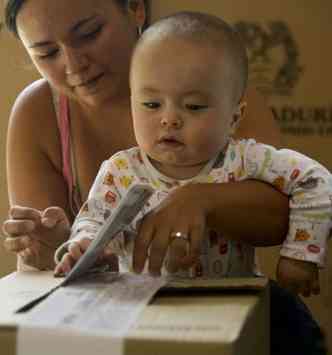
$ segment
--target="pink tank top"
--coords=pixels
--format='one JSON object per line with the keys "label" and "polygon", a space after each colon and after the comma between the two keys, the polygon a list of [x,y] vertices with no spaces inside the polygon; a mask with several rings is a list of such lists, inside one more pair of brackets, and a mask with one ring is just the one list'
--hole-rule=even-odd
{"label": "pink tank top", "polygon": [[[76,216],[82,204],[79,191],[79,186],[77,182],[74,156],[71,145],[70,124],[69,110],[68,99],[64,96],[59,96],[52,88],[52,93],[55,111],[56,112],[57,120],[61,143],[62,157],[62,173],[65,179],[68,189],[68,195],[71,212],[73,216]],[[23,260],[19,256],[17,259],[17,269],[21,271],[26,271],[37,270],[23,263]]]}
{"label": "pink tank top", "polygon": [[67,184],[68,190],[68,195],[70,207],[73,216],[76,216],[82,204],[80,193],[79,186],[77,179],[75,158],[71,141],[70,116],[68,98],[63,95],[58,95],[53,91],[53,95],[57,120],[61,143],[62,157],[62,173]]}

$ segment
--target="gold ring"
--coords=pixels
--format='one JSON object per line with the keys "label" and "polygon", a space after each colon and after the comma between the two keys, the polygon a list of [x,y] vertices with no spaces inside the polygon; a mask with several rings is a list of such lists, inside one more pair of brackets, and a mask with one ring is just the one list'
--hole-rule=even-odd
{"label": "gold ring", "polygon": [[189,236],[187,234],[180,232],[172,232],[170,235],[170,236],[172,240],[175,239],[181,239],[187,241],[189,241]]}

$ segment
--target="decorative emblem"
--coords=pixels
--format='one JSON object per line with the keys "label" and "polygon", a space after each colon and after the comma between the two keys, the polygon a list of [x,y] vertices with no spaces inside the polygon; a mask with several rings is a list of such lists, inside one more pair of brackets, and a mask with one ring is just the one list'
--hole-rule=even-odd
{"label": "decorative emblem", "polygon": [[271,21],[264,26],[255,22],[246,22],[242,21],[235,24],[235,28],[239,32],[247,47],[249,62],[249,80],[261,91],[266,94],[270,94],[285,96],[291,95],[303,72],[303,68],[299,65],[299,53],[297,45],[287,24],[282,21]]}

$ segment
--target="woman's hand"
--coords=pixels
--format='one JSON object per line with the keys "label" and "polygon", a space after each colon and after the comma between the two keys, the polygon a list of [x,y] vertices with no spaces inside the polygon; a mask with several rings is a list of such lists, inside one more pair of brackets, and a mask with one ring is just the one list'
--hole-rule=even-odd
{"label": "woman's hand", "polygon": [[[288,197],[262,182],[249,180],[233,183],[208,183],[190,184],[174,189],[157,208],[148,213],[143,220],[134,246],[133,265],[134,271],[140,273],[143,269],[146,261],[149,260],[149,272],[158,276],[169,246],[171,254],[172,248],[178,248],[181,244],[181,250],[174,251],[175,259],[180,259],[176,256],[187,255],[179,261],[179,268],[188,269],[196,263],[200,254],[202,241],[207,227],[221,232],[235,240],[255,246],[272,246],[282,243],[287,233],[289,212]],[[172,243],[176,232],[189,238],[189,253],[185,252],[186,243]]]}
{"label": "woman's hand", "polygon": [[50,207],[42,211],[27,207],[15,206],[10,209],[9,219],[4,222],[2,228],[5,235],[4,246],[7,251],[15,253],[21,258],[24,264],[43,270],[54,269],[54,253],[57,247],[69,238],[70,230],[70,223],[63,209],[56,207]]}
{"label": "woman's hand", "polygon": [[[207,213],[207,209],[204,205],[202,196],[197,196],[197,190],[195,194],[195,185],[188,184],[172,191],[158,207],[145,216],[140,226],[137,238],[135,239],[133,268],[135,272],[140,273],[144,268],[146,260],[149,259],[149,272],[154,275],[159,275],[168,249],[170,248],[169,254],[172,259],[172,268],[175,272],[178,268],[187,269],[194,265],[200,255],[201,245],[206,226]],[[180,240],[182,238],[189,238],[189,248],[187,248],[187,243]],[[180,238],[176,238],[176,233],[179,233]],[[173,264],[177,261],[177,265]]]}

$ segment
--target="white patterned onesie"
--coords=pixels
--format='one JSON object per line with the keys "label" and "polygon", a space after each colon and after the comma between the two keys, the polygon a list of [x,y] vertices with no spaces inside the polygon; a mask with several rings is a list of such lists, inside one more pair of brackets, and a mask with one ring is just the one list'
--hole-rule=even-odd
{"label": "white patterned onesie", "polygon": [[[103,163],[87,198],[73,224],[70,240],[62,245],[56,252],[56,260],[59,261],[71,241],[83,238],[93,238],[99,229],[131,185],[142,183],[149,184],[154,188],[155,192],[134,221],[125,232],[117,237],[112,246],[120,258],[120,271],[130,270],[133,243],[137,222],[148,212],[160,203],[171,190],[188,183],[222,183],[239,181],[247,179],[255,179],[269,183],[290,197],[290,219],[288,235],[281,249],[281,255],[300,260],[305,260],[323,266],[331,223],[331,213],[332,179],[329,171],[315,161],[297,152],[286,149],[278,150],[271,146],[257,143],[251,140],[230,141],[226,150],[210,161],[197,176],[188,180],[176,180],[162,174],[154,168],[146,154],[136,147],[117,153]],[[195,274],[211,277],[251,276],[256,272],[254,247],[232,239],[216,231],[208,230],[202,248],[202,255]]]}

